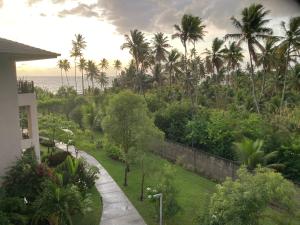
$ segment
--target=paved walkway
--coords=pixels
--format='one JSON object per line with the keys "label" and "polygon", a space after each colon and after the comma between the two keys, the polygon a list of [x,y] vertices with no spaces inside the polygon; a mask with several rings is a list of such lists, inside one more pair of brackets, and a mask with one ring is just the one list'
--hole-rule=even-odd
{"label": "paved walkway", "polygon": [[[100,225],[146,225],[143,219],[135,208],[129,200],[125,195],[121,189],[108,173],[96,159],[90,155],[83,151],[79,151],[78,156],[83,158],[91,165],[97,166],[100,171],[100,175],[96,182],[96,186],[102,198],[103,206],[102,216],[101,218]],[[66,145],[62,144],[55,144],[58,148],[66,151]],[[75,152],[74,147],[69,147],[69,151],[75,156]]]}

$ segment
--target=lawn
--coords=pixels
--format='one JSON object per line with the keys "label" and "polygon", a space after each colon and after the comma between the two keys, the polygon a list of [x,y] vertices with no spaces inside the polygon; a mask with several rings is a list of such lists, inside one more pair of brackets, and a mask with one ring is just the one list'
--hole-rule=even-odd
{"label": "lawn", "polygon": [[[209,196],[214,192],[216,184],[213,182],[200,176],[186,170],[177,165],[174,165],[175,173],[175,184],[178,191],[178,197],[177,199],[182,209],[180,213],[174,217],[170,224],[175,225],[182,225],[193,224],[193,221],[200,211],[204,209],[207,205]],[[129,186],[125,188],[123,185],[124,165],[117,161],[111,159],[107,157],[105,152],[101,150],[96,150],[93,146],[86,143],[80,143],[79,147],[95,157],[108,171],[113,178],[119,185],[143,217],[148,225],[157,225],[156,216],[157,216],[153,204],[146,200],[142,202],[139,199],[141,175],[137,165],[132,166],[130,171],[128,180]],[[148,157],[153,160],[154,164],[153,166],[156,172],[146,177],[145,186],[154,186],[157,182],[157,175],[164,164],[169,164],[171,163],[155,155],[149,153]]]}

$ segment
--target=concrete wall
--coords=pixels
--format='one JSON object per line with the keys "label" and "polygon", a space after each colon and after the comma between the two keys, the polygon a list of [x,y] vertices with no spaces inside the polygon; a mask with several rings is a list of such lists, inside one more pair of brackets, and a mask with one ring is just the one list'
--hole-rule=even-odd
{"label": "concrete wall", "polygon": [[235,162],[218,157],[217,157],[206,152],[198,149],[193,149],[189,147],[176,143],[170,142],[165,142],[162,144],[158,144],[151,150],[155,153],[173,162],[175,162],[181,165],[187,169],[193,171],[206,177],[220,182],[225,181],[226,177],[230,177],[235,178],[236,176],[236,172],[239,167]]}
{"label": "concrete wall", "polygon": [[18,101],[15,62],[12,60],[4,58],[0,58],[0,178],[4,173],[6,168],[10,166],[16,159],[16,158],[21,156],[21,138],[20,134]]}
{"label": "concrete wall", "polygon": [[30,139],[28,139],[22,140],[22,149],[25,149],[30,147],[34,147],[35,153],[38,161],[40,162],[40,149],[39,138],[38,123],[38,119],[37,106],[35,93],[25,93],[23,94],[19,94],[18,97],[18,105],[21,106],[28,106],[28,128]]}

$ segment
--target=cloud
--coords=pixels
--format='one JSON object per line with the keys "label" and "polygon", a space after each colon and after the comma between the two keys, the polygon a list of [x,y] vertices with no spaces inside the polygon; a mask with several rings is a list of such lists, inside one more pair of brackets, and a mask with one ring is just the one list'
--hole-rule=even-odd
{"label": "cloud", "polygon": [[66,9],[58,13],[58,14],[60,17],[64,17],[70,15],[77,15],[87,17],[99,17],[100,15],[96,10],[96,6],[95,4],[89,5],[81,3],[80,3],[75,7],[70,9]]}
{"label": "cloud", "polygon": [[[31,6],[35,3],[42,1],[44,0],[27,0],[28,5]],[[50,0],[53,2],[51,3],[57,4],[58,3],[62,3],[66,1],[69,1],[67,0]]]}
{"label": "cloud", "polygon": [[[205,23],[221,30],[233,30],[232,26],[229,20],[232,15],[239,17],[241,10],[252,3],[262,3],[266,8],[271,10],[271,18],[287,17],[299,14],[300,8],[298,0],[95,0],[95,3],[89,4],[82,0],[76,0],[80,3],[74,8],[62,10],[58,15],[62,17],[70,15],[76,15],[88,17],[96,17],[102,20],[108,20],[115,25],[120,33],[124,33],[135,28],[150,32],[157,31],[163,31],[168,33],[172,32],[174,23],[179,23],[183,14],[190,13],[203,18]],[[50,0],[54,3],[60,3],[68,1],[76,1],[74,0]],[[32,3],[43,0],[27,0]]]}

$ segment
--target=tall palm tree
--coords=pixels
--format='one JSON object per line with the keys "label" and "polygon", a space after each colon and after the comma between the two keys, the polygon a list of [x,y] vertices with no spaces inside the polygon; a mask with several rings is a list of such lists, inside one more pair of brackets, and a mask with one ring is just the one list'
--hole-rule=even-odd
{"label": "tall palm tree", "polygon": [[114,61],[114,67],[116,71],[116,76],[117,76],[119,71],[122,69],[122,65],[121,61],[117,59],[117,60]]}
{"label": "tall palm tree", "polygon": [[87,63],[86,71],[88,79],[90,79],[92,84],[92,90],[94,90],[94,81],[99,75],[99,70],[95,63],[91,60],[90,59]]}
{"label": "tall palm tree", "polygon": [[130,31],[130,35],[125,34],[125,39],[126,39],[125,43],[121,46],[121,49],[129,49],[129,52],[133,57],[135,64],[137,76],[137,79],[139,87],[139,91],[143,93],[143,81],[142,77],[143,77],[142,73],[144,68],[144,62],[146,58],[145,56],[148,55],[149,48],[149,44],[145,39],[144,35],[142,32],[135,29]]}
{"label": "tall palm tree", "polygon": [[86,47],[86,42],[84,38],[81,34],[75,34],[75,40],[72,40],[72,47],[73,45],[71,52],[71,57],[75,58],[74,59],[75,68],[74,66],[75,72],[75,86],[77,92],[77,73],[76,75],[77,67],[77,58],[79,57],[81,59],[83,54],[82,52]]}
{"label": "tall palm tree", "polygon": [[60,70],[61,79],[61,83],[63,87],[63,77],[62,72],[64,68],[64,63],[62,59],[58,61],[57,65]]}
{"label": "tall palm tree", "polygon": [[167,47],[168,49],[170,46],[168,42],[168,38],[162,33],[160,32],[155,34],[154,35],[152,42],[153,47],[153,51],[155,58],[155,59],[159,64],[163,61],[165,61],[168,53]]}
{"label": "tall palm tree", "polygon": [[172,82],[174,79],[174,73],[180,71],[180,59],[181,55],[178,51],[177,49],[172,49],[167,58],[166,67],[167,72],[168,70],[169,76],[169,85],[171,89],[172,83]]}
{"label": "tall palm tree", "polygon": [[203,53],[207,55],[209,60],[211,61],[213,69],[214,72],[216,68],[217,75],[219,74],[220,70],[223,65],[224,61],[224,50],[222,47],[224,43],[224,41],[218,38],[215,38],[212,43],[212,45],[211,50],[208,49]]}
{"label": "tall palm tree", "polygon": [[225,61],[227,65],[228,74],[230,70],[231,71],[235,72],[236,70],[240,65],[243,61],[244,56],[242,52],[242,48],[235,43],[237,42],[231,42],[227,48],[227,46],[224,48],[223,55]]}
{"label": "tall palm tree", "polygon": [[284,81],[283,86],[281,99],[280,108],[282,108],[285,96],[286,86],[286,79],[289,66],[289,63],[291,59],[290,55],[300,50],[300,16],[292,18],[289,21],[288,26],[286,26],[285,22],[280,23],[285,34],[284,38],[281,44],[280,45],[281,48],[285,50],[286,60],[285,64]]}
{"label": "tall palm tree", "polygon": [[63,69],[65,73],[65,75],[67,82],[67,83],[69,87],[69,82],[67,73],[70,69],[70,62],[66,59],[64,59],[63,62]]}
{"label": "tall palm tree", "polygon": [[100,72],[99,76],[97,77],[97,81],[98,81],[100,85],[102,90],[106,89],[105,88],[108,83],[108,78],[105,72]]}
{"label": "tall palm tree", "polygon": [[84,58],[80,58],[79,63],[79,65],[78,65],[81,72],[82,84],[82,92],[84,95],[84,71],[86,70],[87,64],[86,60]]}
{"label": "tall palm tree", "polygon": [[109,65],[109,63],[107,59],[105,58],[104,58],[100,61],[100,65],[99,63],[101,70],[101,72],[103,72],[108,69]]}
{"label": "tall palm tree", "polygon": [[192,42],[195,48],[195,44],[198,40],[202,40],[204,36],[204,31],[205,25],[202,24],[202,20],[198,17],[193,17],[195,16],[185,14],[182,18],[181,20],[181,24],[179,25],[174,25],[174,27],[176,31],[176,33],[172,35],[172,38],[179,38],[185,50],[185,61],[187,58],[187,44],[188,42]]}
{"label": "tall palm tree", "polygon": [[275,65],[277,60],[276,55],[276,53],[278,46],[276,45],[279,39],[278,37],[268,37],[265,42],[264,49],[261,53],[257,53],[258,65],[261,65],[263,69],[262,78],[261,92],[261,96],[262,98],[264,94],[265,84],[265,79],[266,75],[270,73],[273,66],[274,67]]}
{"label": "tall palm tree", "polygon": [[241,21],[240,21],[234,17],[231,18],[232,23],[235,28],[240,31],[239,33],[227,34],[224,38],[231,38],[240,40],[238,41],[239,46],[242,42],[246,42],[247,44],[250,60],[250,71],[252,87],[252,91],[253,99],[257,112],[260,113],[260,108],[257,100],[256,93],[256,89],[254,77],[254,71],[253,60],[256,61],[257,57],[256,58],[255,48],[256,46],[263,50],[262,46],[257,39],[264,39],[273,34],[272,29],[265,26],[269,21],[266,17],[270,11],[264,9],[263,5],[259,4],[253,4],[248,7],[244,8],[241,13],[242,17]]}

